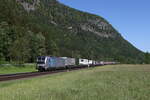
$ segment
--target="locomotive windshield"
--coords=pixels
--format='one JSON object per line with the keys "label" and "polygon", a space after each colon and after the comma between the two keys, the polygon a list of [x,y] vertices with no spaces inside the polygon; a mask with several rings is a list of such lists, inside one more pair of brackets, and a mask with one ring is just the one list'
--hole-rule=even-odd
{"label": "locomotive windshield", "polygon": [[37,64],[44,64],[45,62],[45,58],[47,57],[38,57],[37,60]]}
{"label": "locomotive windshield", "polygon": [[42,61],[40,60],[44,61],[45,59],[45,57],[38,57],[38,61]]}

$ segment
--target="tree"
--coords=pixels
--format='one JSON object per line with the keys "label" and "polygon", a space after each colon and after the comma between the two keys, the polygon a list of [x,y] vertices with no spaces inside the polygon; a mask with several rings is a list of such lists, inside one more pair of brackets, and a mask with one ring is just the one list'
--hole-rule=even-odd
{"label": "tree", "polygon": [[150,64],[150,53],[148,52],[145,53],[145,58],[144,63],[149,64]]}
{"label": "tree", "polygon": [[7,22],[3,21],[5,22],[1,22],[0,25],[0,50],[1,54],[0,52],[0,58],[2,58],[8,61],[10,61],[10,57],[9,53],[11,46],[13,43],[15,36],[15,32],[14,34],[13,28],[10,28]]}
{"label": "tree", "polygon": [[53,56],[59,56],[60,55],[59,51],[59,47],[57,45],[55,41],[51,41],[51,45],[52,53]]}
{"label": "tree", "polygon": [[27,39],[24,38],[20,38],[16,40],[15,41],[12,46],[10,54],[12,58],[12,59],[20,64],[21,64],[27,61],[30,55],[29,50],[30,52],[29,46],[29,42],[25,40]]}
{"label": "tree", "polygon": [[27,31],[25,38],[28,42],[29,44],[28,43],[29,49],[29,55],[30,53],[28,60],[28,62],[34,62],[36,60],[37,56],[40,56],[45,55],[46,52],[45,47],[45,37],[41,34],[43,33],[38,33],[36,34],[31,31]]}
{"label": "tree", "polygon": [[37,51],[38,49],[38,56],[41,56],[46,54],[45,41],[45,37],[41,34],[43,33],[39,33],[36,35],[38,46]]}

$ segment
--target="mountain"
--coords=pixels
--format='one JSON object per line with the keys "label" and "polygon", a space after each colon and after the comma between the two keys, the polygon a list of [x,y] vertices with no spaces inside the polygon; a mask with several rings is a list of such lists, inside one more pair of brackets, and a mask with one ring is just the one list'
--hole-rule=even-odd
{"label": "mountain", "polygon": [[119,61],[125,63],[142,63],[144,57],[144,53],[139,50],[123,38],[119,32],[107,21],[102,17],[85,12],[80,11],[62,4],[56,0],[0,0],[0,60],[12,61],[31,62],[35,61],[36,57],[42,55],[64,56],[73,57],[78,57],[99,60],[114,60]]}

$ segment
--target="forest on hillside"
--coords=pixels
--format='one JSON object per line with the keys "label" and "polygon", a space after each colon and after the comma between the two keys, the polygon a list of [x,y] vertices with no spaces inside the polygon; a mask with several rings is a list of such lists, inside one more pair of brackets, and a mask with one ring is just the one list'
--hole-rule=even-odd
{"label": "forest on hillside", "polygon": [[[136,48],[122,37],[120,33],[115,29],[103,18],[99,16],[79,11],[75,9],[66,6],[62,4],[55,0],[42,0],[35,8],[36,10],[31,11],[27,11],[21,4],[18,0],[0,0],[0,59],[1,63],[7,62],[24,63],[30,63],[35,62],[38,56],[62,56],[80,58],[84,58],[96,60],[109,61],[118,61],[122,63],[148,63],[150,60],[149,53],[144,53]],[[26,2],[32,6],[34,0],[22,0],[22,2]]]}

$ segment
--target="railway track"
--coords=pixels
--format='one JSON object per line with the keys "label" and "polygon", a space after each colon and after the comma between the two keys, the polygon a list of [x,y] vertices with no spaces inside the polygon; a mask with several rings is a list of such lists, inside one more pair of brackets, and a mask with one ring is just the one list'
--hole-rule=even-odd
{"label": "railway track", "polygon": [[[68,69],[64,69],[66,70],[58,70],[54,71],[42,72],[32,72],[22,73],[10,74],[6,74],[0,75],[0,82],[5,81],[14,80],[26,78],[36,77],[39,76],[51,74],[63,72],[67,72],[68,71]],[[87,68],[89,67],[82,67],[84,68],[79,68],[69,69],[69,70],[70,71],[82,69]]]}

